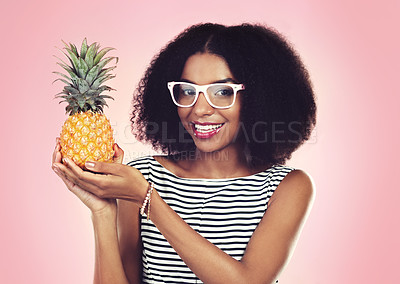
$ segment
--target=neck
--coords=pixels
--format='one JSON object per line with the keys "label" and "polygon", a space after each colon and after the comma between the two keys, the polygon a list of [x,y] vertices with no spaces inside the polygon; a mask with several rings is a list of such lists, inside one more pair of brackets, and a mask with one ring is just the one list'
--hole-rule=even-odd
{"label": "neck", "polygon": [[205,178],[221,178],[238,177],[248,175],[252,173],[247,164],[245,155],[242,148],[238,149],[238,147],[229,147],[228,149],[224,149],[220,151],[210,152],[202,152],[197,149],[192,157],[188,157],[186,161],[188,169],[197,176]]}

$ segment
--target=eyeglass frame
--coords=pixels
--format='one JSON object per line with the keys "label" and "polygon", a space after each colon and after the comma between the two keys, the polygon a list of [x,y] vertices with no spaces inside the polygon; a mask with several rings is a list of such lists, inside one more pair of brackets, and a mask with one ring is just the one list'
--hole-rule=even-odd
{"label": "eyeglass frame", "polygon": [[[180,82],[170,81],[172,82],[167,82],[167,86],[170,92],[172,99],[175,104],[176,105],[180,107],[192,107],[197,101],[200,94],[201,93],[203,93],[205,97],[207,102],[214,108],[219,109],[225,109],[229,108],[233,106],[236,100],[236,96],[238,91],[246,90],[244,84],[226,83],[215,83],[204,85],[198,85],[193,83],[185,82]],[[228,86],[232,88],[234,92],[233,95],[234,96],[233,101],[229,106],[222,106],[224,107],[214,105],[211,101],[208,94],[207,90],[210,86],[214,86],[215,85],[221,85]],[[178,103],[175,99],[173,92],[173,89],[176,84],[184,84],[188,85],[193,86],[196,92],[195,98],[194,98],[193,102],[189,105],[182,105]]]}

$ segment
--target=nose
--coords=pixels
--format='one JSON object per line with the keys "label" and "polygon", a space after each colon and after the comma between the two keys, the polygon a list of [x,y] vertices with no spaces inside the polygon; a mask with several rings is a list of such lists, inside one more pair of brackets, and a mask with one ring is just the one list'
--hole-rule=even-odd
{"label": "nose", "polygon": [[205,97],[204,93],[200,92],[199,96],[195,104],[194,103],[193,109],[194,113],[198,116],[210,115],[214,113],[214,109],[208,102]]}

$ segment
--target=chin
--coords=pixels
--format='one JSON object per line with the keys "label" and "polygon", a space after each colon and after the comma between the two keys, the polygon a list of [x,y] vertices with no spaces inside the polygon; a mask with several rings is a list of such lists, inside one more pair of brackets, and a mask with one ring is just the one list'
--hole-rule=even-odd
{"label": "chin", "polygon": [[217,154],[226,149],[229,145],[215,143],[215,141],[198,141],[198,139],[194,139],[197,151],[201,152],[202,153],[213,154]]}

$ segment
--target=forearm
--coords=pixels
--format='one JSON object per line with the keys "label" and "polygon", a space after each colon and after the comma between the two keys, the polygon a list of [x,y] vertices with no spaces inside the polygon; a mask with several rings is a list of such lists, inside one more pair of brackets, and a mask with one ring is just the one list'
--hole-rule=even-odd
{"label": "forearm", "polygon": [[208,241],[195,231],[170,208],[155,191],[152,198],[151,205],[151,211],[150,215],[152,221],[190,269],[194,273],[205,283],[247,283],[251,276],[244,264],[236,260]]}
{"label": "forearm", "polygon": [[115,214],[104,214],[100,215],[93,215],[92,218],[94,228],[95,240],[95,268],[94,283],[97,284],[105,283],[110,284],[116,283],[118,284],[129,283],[126,277],[123,267],[119,250],[118,239]]}

